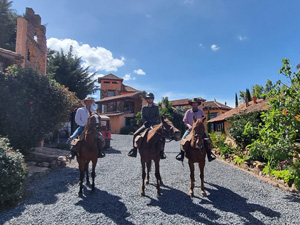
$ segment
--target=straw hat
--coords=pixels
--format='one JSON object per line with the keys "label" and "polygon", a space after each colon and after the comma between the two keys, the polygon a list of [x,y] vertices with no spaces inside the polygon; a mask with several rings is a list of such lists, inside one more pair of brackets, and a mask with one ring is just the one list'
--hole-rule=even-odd
{"label": "straw hat", "polygon": [[86,101],[92,101],[92,105],[95,104],[95,100],[94,99],[90,97],[86,97],[85,99],[81,100],[81,104],[84,105],[86,105]]}

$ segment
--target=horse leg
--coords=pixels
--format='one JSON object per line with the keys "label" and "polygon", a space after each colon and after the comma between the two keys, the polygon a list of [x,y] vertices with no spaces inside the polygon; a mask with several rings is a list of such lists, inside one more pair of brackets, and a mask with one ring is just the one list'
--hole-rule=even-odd
{"label": "horse leg", "polygon": [[82,190],[83,188],[83,181],[84,177],[85,167],[83,162],[79,162],[80,180],[79,178],[79,189],[78,196],[81,197],[83,196]]}
{"label": "horse leg", "polygon": [[97,159],[98,158],[92,160],[92,174],[91,172],[92,180],[92,190],[90,191],[94,192],[95,190],[95,178],[96,174],[95,173],[95,168],[97,163]]}
{"label": "horse leg", "polygon": [[201,186],[201,195],[204,197],[208,196],[207,195],[204,188],[204,165],[203,163],[199,163],[200,176]]}
{"label": "horse leg", "polygon": [[142,161],[142,183],[141,196],[145,196],[145,176],[146,178],[145,165],[146,163]]}
{"label": "horse leg", "polygon": [[158,159],[156,160],[155,161],[155,174],[157,182],[157,188],[156,186],[157,194],[158,195],[162,194],[160,192],[161,177],[160,174],[159,162],[159,159]]}
{"label": "horse leg", "polygon": [[89,165],[89,162],[86,162],[85,165],[86,180],[86,184],[89,188],[90,186],[89,173],[88,169]]}
{"label": "horse leg", "polygon": [[190,194],[191,197],[194,197],[194,186],[195,182],[194,173],[194,163],[190,160],[189,160],[190,176],[191,181],[189,194]]}
{"label": "horse leg", "polygon": [[150,174],[149,176],[151,169],[151,161],[150,159],[147,163],[147,169],[146,180],[146,184],[149,184]]}

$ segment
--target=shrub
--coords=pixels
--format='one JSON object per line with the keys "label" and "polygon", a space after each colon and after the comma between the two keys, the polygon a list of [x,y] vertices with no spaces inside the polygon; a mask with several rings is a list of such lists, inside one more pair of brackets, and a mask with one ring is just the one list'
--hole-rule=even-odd
{"label": "shrub", "polygon": [[0,204],[1,206],[8,203],[12,203],[18,200],[22,195],[22,188],[23,182],[25,178],[26,170],[25,166],[23,162],[23,155],[9,147],[8,139],[4,138],[0,138]]}
{"label": "shrub", "polygon": [[120,130],[120,134],[127,134],[125,135],[132,133],[133,133],[137,130],[133,127],[128,127],[130,126],[126,127],[122,127]]}
{"label": "shrub", "polygon": [[63,123],[69,119],[70,113],[78,102],[78,101],[74,93],[69,92],[67,88],[50,79],[46,76],[42,76],[32,69],[24,69],[17,66],[10,66],[5,73],[0,72],[0,88],[1,92],[0,99],[0,134],[8,137],[13,148],[21,150],[24,154],[31,148],[37,146],[47,133],[60,127]]}

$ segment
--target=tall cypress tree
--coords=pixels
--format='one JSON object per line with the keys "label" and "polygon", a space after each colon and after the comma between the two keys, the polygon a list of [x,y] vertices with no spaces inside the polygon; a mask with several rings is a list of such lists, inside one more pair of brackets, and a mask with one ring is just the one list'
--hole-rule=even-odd
{"label": "tall cypress tree", "polygon": [[235,107],[238,107],[238,100],[237,93],[235,93]]}
{"label": "tall cypress tree", "polygon": [[249,90],[247,87],[246,92],[246,99],[248,99],[248,101],[252,101],[251,95]]}

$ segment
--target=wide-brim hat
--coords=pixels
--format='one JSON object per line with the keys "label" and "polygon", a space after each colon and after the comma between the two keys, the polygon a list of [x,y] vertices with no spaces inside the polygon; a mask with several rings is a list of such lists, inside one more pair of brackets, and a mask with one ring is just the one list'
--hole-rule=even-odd
{"label": "wide-brim hat", "polygon": [[194,103],[198,103],[199,106],[201,104],[201,100],[197,98],[193,98],[191,99],[187,102],[191,105]]}
{"label": "wide-brim hat", "polygon": [[95,100],[91,97],[86,97],[85,99],[81,100],[81,104],[84,105],[86,105],[86,103],[84,102],[88,101],[92,101],[92,104],[95,104]]}

